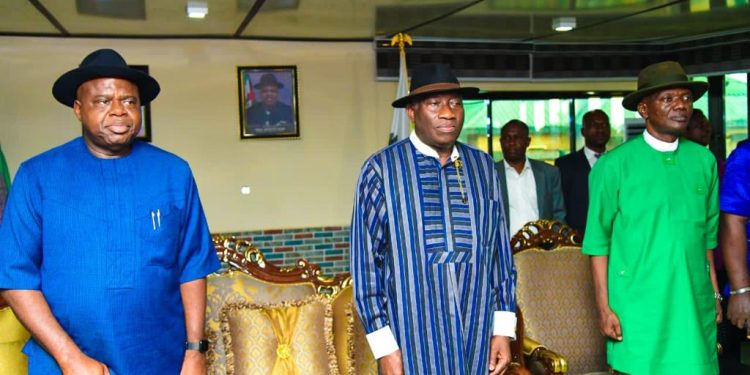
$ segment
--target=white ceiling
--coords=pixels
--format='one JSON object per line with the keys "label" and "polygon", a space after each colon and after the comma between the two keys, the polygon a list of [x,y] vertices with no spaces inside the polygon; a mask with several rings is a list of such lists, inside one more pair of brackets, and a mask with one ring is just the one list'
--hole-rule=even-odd
{"label": "white ceiling", "polygon": [[[186,0],[3,0],[0,4],[0,35],[34,35],[76,37],[90,36],[156,38],[234,38],[300,40],[359,40],[366,41],[387,37],[397,32],[407,30],[414,39],[437,40],[468,40],[552,43],[588,43],[661,42],[750,31],[750,7],[748,0],[685,0],[681,1],[641,0],[489,0],[481,1],[413,0],[208,0],[209,12],[205,20],[188,19],[185,12]],[[551,27],[552,17],[572,16],[577,18],[578,29],[567,33],[554,32]],[[91,9],[119,14],[115,16],[90,15],[82,12]],[[132,20],[133,14],[142,14],[144,18]]]}

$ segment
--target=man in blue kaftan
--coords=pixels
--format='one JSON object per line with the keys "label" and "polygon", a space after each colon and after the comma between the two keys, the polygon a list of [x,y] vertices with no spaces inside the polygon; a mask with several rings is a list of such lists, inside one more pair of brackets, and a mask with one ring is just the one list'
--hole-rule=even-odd
{"label": "man in blue kaftan", "polygon": [[32,335],[23,352],[29,356],[29,374],[177,374],[181,371],[205,374],[205,343],[203,339],[206,292],[205,276],[219,268],[193,176],[187,163],[177,156],[135,139],[141,126],[140,107],[155,98],[159,91],[159,84],[147,74],[129,68],[122,57],[113,50],[98,50],[86,57],[78,68],[64,74],[54,83],[53,94],[58,101],[72,107],[83,128],[84,135],[23,162],[16,175],[0,230],[0,258],[4,260],[0,273],[0,291]]}
{"label": "man in blue kaftan", "polygon": [[499,374],[506,370],[510,360],[509,340],[515,337],[515,275],[502,206],[500,183],[491,157],[485,153],[456,141],[463,123],[462,95],[478,92],[476,88],[462,88],[447,65],[429,64],[413,69],[410,94],[393,102],[393,107],[404,107],[416,127],[410,138],[396,143],[376,153],[365,162],[357,185],[351,233],[351,269],[357,310],[366,330],[369,344],[383,374]]}

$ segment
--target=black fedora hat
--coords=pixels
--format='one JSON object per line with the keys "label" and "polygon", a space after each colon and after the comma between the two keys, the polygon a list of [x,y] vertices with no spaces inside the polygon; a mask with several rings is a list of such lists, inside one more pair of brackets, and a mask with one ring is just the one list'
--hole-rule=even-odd
{"label": "black fedora hat", "polygon": [[458,80],[451,70],[449,65],[445,64],[425,64],[414,67],[412,70],[409,94],[394,101],[391,105],[396,108],[403,108],[415,99],[429,95],[442,93],[453,92],[463,95],[475,94],[479,92],[479,88],[469,87],[461,87]]}
{"label": "black fedora hat", "polygon": [[266,73],[261,76],[259,83],[252,85],[256,89],[260,89],[265,86],[273,85],[278,86],[276,87],[280,89],[283,88],[283,84],[277,80],[274,74],[270,73]]}
{"label": "black fedora hat", "polygon": [[673,61],[666,61],[650,65],[641,70],[638,77],[638,87],[636,91],[626,96],[623,100],[622,104],[624,108],[632,111],[636,111],[638,105],[643,98],[656,92],[668,89],[677,88],[684,88],[689,89],[692,93],[694,101],[698,99],[708,90],[708,82],[694,81],[690,81],[681,65],[677,62]]}
{"label": "black fedora hat", "polygon": [[99,78],[121,78],[132,82],[138,87],[141,104],[146,104],[152,101],[160,91],[160,87],[157,81],[145,73],[129,67],[122,56],[112,49],[98,49],[84,58],[79,67],[65,73],[57,79],[52,88],[53,96],[62,104],[72,107],[76,98],[76,92],[79,86],[87,81]]}

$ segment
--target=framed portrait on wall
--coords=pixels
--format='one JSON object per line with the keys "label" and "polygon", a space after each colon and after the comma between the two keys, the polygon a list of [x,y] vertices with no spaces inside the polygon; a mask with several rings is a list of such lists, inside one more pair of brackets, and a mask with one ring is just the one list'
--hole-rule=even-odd
{"label": "framed portrait on wall", "polygon": [[300,131],[298,116],[297,75],[296,66],[259,66],[257,67],[238,67],[238,84],[241,139],[282,137],[293,138],[299,137]]}
{"label": "framed portrait on wall", "polygon": [[[145,105],[141,106],[141,121],[142,125],[140,130],[137,136],[137,138],[147,142],[152,142],[151,131],[150,103]],[[130,65],[128,66],[134,69],[139,70],[147,74],[149,73],[149,69],[147,65]]]}

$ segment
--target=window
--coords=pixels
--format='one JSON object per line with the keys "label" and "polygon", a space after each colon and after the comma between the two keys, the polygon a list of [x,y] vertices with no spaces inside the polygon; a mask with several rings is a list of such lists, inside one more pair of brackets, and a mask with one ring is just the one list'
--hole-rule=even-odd
{"label": "window", "polygon": [[[464,100],[465,117],[464,126],[458,141],[472,145],[491,154],[496,161],[502,160],[502,153],[499,139],[501,127],[510,120],[518,119],[526,123],[530,129],[531,143],[526,153],[529,158],[542,160],[552,163],[556,158],[583,147],[584,143],[581,133],[583,115],[591,110],[600,109],[609,115],[612,131],[608,149],[614,148],[628,140],[628,134],[635,135],[642,133],[644,121],[637,112],[627,110],[622,107],[623,94],[611,92],[602,92],[595,96],[580,92],[504,92],[500,93],[489,93],[487,100]],[[726,144],[727,156],[735,147],[738,142],[748,138],[748,73],[736,73],[724,75],[724,98],[717,98],[724,104],[724,136]],[[710,117],[708,93],[694,103],[694,108],[699,108]],[[708,81],[708,76],[695,76],[693,80]],[[572,125],[575,130],[571,133]]]}
{"label": "window", "polygon": [[515,119],[521,120],[529,126],[531,142],[526,154],[530,158],[552,162],[560,156],[570,152],[570,105],[571,99],[558,99],[554,98],[543,100],[496,100],[492,102],[492,126],[493,158],[498,161],[503,158],[499,141],[500,131],[503,125],[509,121]]}
{"label": "window", "polygon": [[748,138],[748,73],[737,73],[735,74],[727,74],[725,77],[724,104],[725,120],[725,138],[727,155],[735,149],[737,143]]}
{"label": "window", "polygon": [[584,145],[584,140],[581,134],[583,117],[588,112],[592,110],[599,109],[605,112],[609,117],[611,128],[611,136],[606,149],[612,149],[627,140],[626,131],[626,124],[643,124],[643,120],[637,112],[626,110],[622,105],[623,97],[617,96],[608,98],[598,97],[591,97],[583,99],[576,99],[575,104],[576,112],[575,116],[576,136],[576,149],[581,149]]}
{"label": "window", "polygon": [[462,131],[459,137],[460,142],[474,146],[486,152],[488,151],[487,142],[488,138],[487,133],[487,125],[489,121],[487,110],[487,101],[483,100],[463,100],[464,110],[464,123]]}

